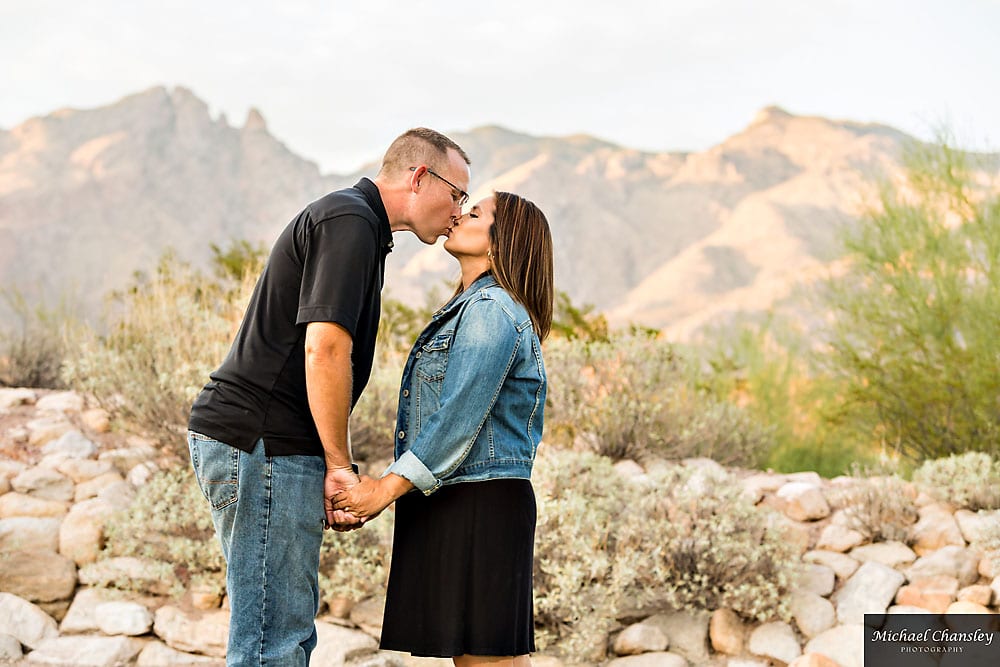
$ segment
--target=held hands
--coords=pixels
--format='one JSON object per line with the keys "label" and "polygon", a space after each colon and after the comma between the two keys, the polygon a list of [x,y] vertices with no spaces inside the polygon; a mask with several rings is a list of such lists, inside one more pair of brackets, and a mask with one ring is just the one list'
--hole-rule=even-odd
{"label": "held hands", "polygon": [[340,532],[344,532],[357,529],[363,526],[364,521],[358,516],[340,509],[334,509],[334,498],[340,493],[359,484],[359,477],[351,467],[327,467],[324,483],[324,499],[325,523],[327,527]]}
{"label": "held hands", "polygon": [[333,499],[333,508],[335,513],[340,512],[348,516],[355,517],[363,523],[376,517],[390,504],[394,501],[395,497],[382,481],[366,476],[361,476],[360,482],[335,493]]}

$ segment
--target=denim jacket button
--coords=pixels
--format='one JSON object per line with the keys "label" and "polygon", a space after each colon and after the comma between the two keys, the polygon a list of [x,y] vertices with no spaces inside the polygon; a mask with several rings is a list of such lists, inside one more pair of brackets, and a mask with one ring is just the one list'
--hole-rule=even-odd
{"label": "denim jacket button", "polygon": [[418,351],[415,355],[416,358],[420,358],[422,356],[422,352],[420,351]]}
{"label": "denim jacket button", "polygon": [[404,430],[400,430],[397,435],[398,439],[403,440],[405,437],[405,432]]}
{"label": "denim jacket button", "polygon": [[402,393],[402,394],[404,398],[409,396],[410,393],[408,389],[404,389]]}

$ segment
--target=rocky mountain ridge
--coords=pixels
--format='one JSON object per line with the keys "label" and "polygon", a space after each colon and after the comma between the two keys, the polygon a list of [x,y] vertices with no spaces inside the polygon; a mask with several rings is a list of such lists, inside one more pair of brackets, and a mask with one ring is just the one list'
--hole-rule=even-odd
{"label": "rocky mountain ridge", "polygon": [[[452,135],[473,158],[472,197],[477,199],[496,189],[516,191],[536,201],[548,215],[556,240],[556,284],[578,303],[593,303],[619,325],[631,321],[664,328],[675,337],[685,337],[700,326],[739,309],[764,310],[796,285],[820,273],[837,254],[837,231],[855,218],[873,182],[896,174],[908,137],[890,127],[796,116],[772,106],[761,111],[743,131],[704,152],[641,152],[587,136],[533,137],[492,125]],[[166,247],[199,265],[208,261],[210,244],[241,238],[270,244],[287,222],[309,201],[374,172],[381,147],[373,147],[373,163],[353,175],[322,174],[314,163],[295,155],[269,133],[261,113],[252,110],[242,127],[231,127],[224,115],[213,119],[206,104],[187,89],[157,87],[95,110],[61,110],[0,132],[0,286],[16,288],[32,299],[67,297],[86,314],[96,315],[108,290],[122,287],[136,270],[149,270]],[[409,234],[400,234],[387,266],[389,294],[422,304],[429,287],[456,277],[452,261],[438,245],[426,248]]]}

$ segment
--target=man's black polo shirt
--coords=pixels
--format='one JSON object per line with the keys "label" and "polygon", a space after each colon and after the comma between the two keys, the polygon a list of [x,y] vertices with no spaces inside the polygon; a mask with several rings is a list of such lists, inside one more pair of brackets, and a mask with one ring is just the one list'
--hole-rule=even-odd
{"label": "man's black polo shirt", "polygon": [[370,377],[380,310],[385,258],[392,246],[391,226],[375,183],[364,178],[353,187],[334,192],[308,205],[281,233],[270,254],[229,353],[195,401],[189,423],[189,429],[249,452],[259,438],[263,438],[267,455],[322,455],[323,448],[309,408],[306,389],[304,342],[307,323],[317,321],[338,323],[353,336],[353,407]]}

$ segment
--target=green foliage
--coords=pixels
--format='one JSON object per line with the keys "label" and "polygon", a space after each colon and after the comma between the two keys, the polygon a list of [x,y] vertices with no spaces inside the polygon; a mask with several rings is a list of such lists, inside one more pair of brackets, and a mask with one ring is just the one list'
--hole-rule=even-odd
{"label": "green foliage", "polygon": [[247,274],[255,276],[260,272],[266,262],[268,254],[268,248],[262,243],[254,244],[244,239],[232,239],[226,248],[213,243],[209,245],[213,254],[212,263],[215,274],[220,280],[241,282]]}
{"label": "green foliage", "polygon": [[0,294],[12,316],[0,331],[0,386],[60,389],[65,386],[61,377],[61,367],[70,345],[68,341],[75,332],[78,326],[65,303],[51,309],[42,304],[32,307],[18,289],[3,289]]}
{"label": "green foliage", "polygon": [[77,390],[93,396],[117,418],[173,447],[183,461],[187,456],[182,434],[186,426],[192,401],[224,357],[240,320],[255,278],[248,273],[242,281],[210,278],[167,252],[151,277],[137,276],[133,285],[115,297],[117,310],[110,318],[104,336],[92,331],[84,337],[78,352],[68,358],[63,370],[66,381]]}
{"label": "green foliage", "polygon": [[787,600],[798,559],[771,512],[754,507],[732,479],[678,466],[649,473],[645,481],[627,481],[617,474],[608,458],[594,454],[544,449],[536,465],[535,485],[539,502],[535,579],[537,640],[542,651],[552,647],[574,661],[599,662],[604,658],[607,635],[620,618],[663,610],[712,610],[726,606],[749,619],[788,618]]}
{"label": "green foliage", "polygon": [[323,601],[329,604],[339,598],[357,601],[383,593],[386,586],[390,562],[394,515],[394,511],[391,507],[360,529],[344,533],[326,531],[321,549],[319,582]]}
{"label": "green foliage", "polygon": [[556,339],[546,345],[545,354],[549,393],[546,416],[547,438],[569,443],[581,438],[602,454],[615,458],[680,458],[706,456],[727,464],[751,465],[765,456],[770,446],[770,435],[733,403],[719,399],[705,388],[690,366],[670,344],[645,334],[622,334],[605,341],[568,340]]}
{"label": "green foliage", "polygon": [[941,501],[950,502],[971,510],[990,509],[1000,509],[1000,460],[982,452],[969,452],[962,454],[924,462],[914,473],[913,480],[927,489],[930,493]]}
{"label": "green foliage", "polygon": [[824,297],[834,316],[828,367],[846,388],[845,418],[862,437],[875,437],[888,447],[916,460],[969,451],[1000,452],[1000,335],[1000,194],[978,182],[969,155],[943,144],[912,152],[904,184],[883,186],[880,199],[847,240],[849,259],[845,273],[829,281]]}
{"label": "green foliage", "polygon": [[180,582],[185,586],[194,581],[212,586],[223,592],[225,586],[225,564],[219,544],[215,536],[208,504],[199,487],[192,471],[188,467],[159,473],[140,489],[131,505],[115,514],[106,524],[104,557],[128,556],[151,559],[171,564]]}
{"label": "green foliage", "polygon": [[604,316],[594,312],[595,308],[590,304],[579,306],[573,304],[569,295],[562,291],[556,291],[553,307],[553,318],[551,331],[554,336],[569,339],[580,339],[594,341],[607,341],[609,337],[608,323]]}

